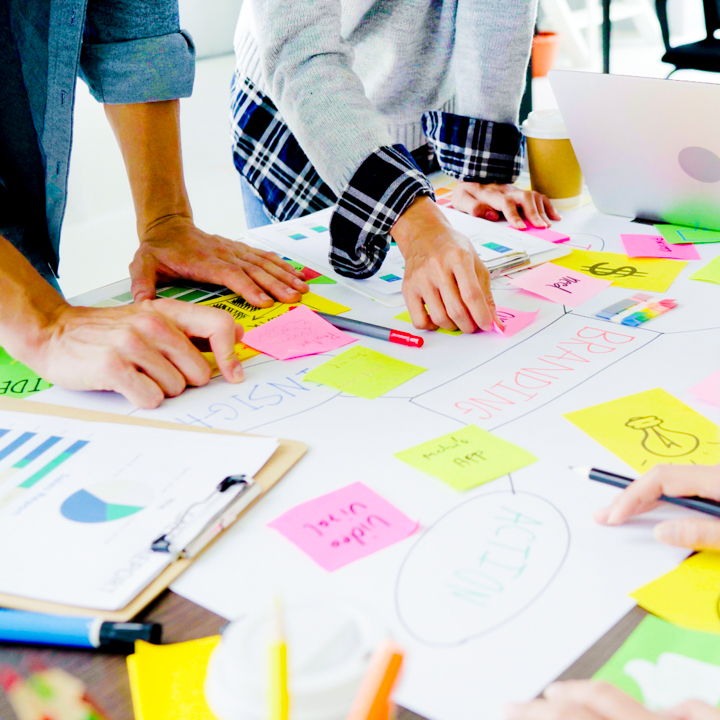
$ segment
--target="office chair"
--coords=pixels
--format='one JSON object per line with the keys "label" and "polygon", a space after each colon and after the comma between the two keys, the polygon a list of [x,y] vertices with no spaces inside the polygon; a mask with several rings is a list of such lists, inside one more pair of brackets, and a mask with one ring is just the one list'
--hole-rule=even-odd
{"label": "office chair", "polygon": [[714,34],[720,27],[720,0],[703,0],[707,37],[700,41],[676,47],[671,47],[667,8],[667,0],[656,0],[656,9],[666,51],[661,60],[675,66],[668,76],[681,69],[691,69],[715,72],[720,72],[720,39],[715,39]]}

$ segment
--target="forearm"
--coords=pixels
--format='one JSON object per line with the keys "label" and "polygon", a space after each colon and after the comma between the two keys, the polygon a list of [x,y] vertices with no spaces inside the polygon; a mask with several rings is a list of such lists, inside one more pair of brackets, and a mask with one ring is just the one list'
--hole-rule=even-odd
{"label": "forearm", "polygon": [[501,123],[517,123],[520,102],[525,84],[534,24],[537,14],[537,0],[458,0],[454,60],[454,71],[457,96],[457,113],[463,116]]}
{"label": "forearm", "polygon": [[105,105],[105,112],[115,134],[123,156],[131,188],[137,219],[139,237],[163,219],[172,216],[192,218],[192,212],[184,181],[180,135],[179,100],[122,105]]}
{"label": "forearm", "polygon": [[33,364],[53,322],[59,311],[67,304],[60,294],[46,282],[30,263],[9,241],[0,236],[0,346],[6,349],[9,354],[24,363]]}

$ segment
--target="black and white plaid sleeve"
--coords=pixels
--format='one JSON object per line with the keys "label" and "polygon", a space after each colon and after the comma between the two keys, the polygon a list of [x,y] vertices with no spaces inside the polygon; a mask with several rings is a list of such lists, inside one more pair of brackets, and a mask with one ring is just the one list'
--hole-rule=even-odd
{"label": "black and white plaid sleeve", "polygon": [[390,230],[400,216],[419,194],[434,197],[432,186],[404,146],[398,144],[380,148],[365,159],[353,176],[338,201],[330,223],[331,245],[329,259],[334,269],[342,275],[358,279],[370,277],[379,269],[388,251]]}
{"label": "black and white plaid sleeve", "polygon": [[522,134],[514,124],[500,123],[456,115],[439,111],[424,112],[422,122],[424,132],[432,146],[442,170],[447,174],[462,180],[483,183],[511,183],[516,180],[522,168],[523,156]]}

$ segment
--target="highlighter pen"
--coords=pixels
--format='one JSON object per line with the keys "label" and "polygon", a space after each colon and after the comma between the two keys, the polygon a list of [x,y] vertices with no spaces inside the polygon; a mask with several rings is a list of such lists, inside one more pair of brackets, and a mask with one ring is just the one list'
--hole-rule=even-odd
{"label": "highlighter pen", "polygon": [[98,648],[124,650],[132,649],[136,640],[140,639],[153,644],[160,644],[162,626],[155,623],[128,623],[106,622],[98,618],[84,618],[50,615],[6,609],[0,609],[0,642],[7,643],[33,644],[97,649]]}
{"label": "highlighter pen", "polygon": [[337,328],[359,334],[411,347],[422,347],[424,344],[424,339],[420,337],[407,333],[375,325],[352,319],[328,314],[316,311],[316,314],[323,318]]}
{"label": "highlighter pen", "polygon": [[[708,514],[716,517],[720,517],[720,503],[715,501],[697,497],[672,497],[661,495],[658,499],[662,501]],[[632,484],[633,479],[628,477],[605,471],[594,468],[578,467],[569,468],[585,478],[621,488],[625,488]]]}

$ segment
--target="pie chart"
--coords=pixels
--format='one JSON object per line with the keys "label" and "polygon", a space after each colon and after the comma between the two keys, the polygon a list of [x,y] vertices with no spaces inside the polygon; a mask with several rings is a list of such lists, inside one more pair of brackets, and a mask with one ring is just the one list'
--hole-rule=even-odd
{"label": "pie chart", "polygon": [[60,509],[62,516],[71,521],[82,523],[104,523],[128,517],[143,510],[153,499],[153,492],[143,484],[131,481],[110,481],[93,485],[88,488],[76,492],[63,502]]}

